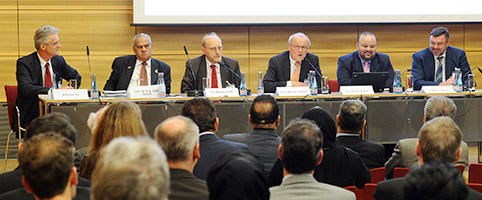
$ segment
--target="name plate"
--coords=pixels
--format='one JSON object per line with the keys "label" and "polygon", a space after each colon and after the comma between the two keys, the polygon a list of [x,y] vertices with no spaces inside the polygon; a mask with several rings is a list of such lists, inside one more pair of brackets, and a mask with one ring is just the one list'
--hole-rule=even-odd
{"label": "name plate", "polygon": [[152,85],[148,86],[137,86],[129,87],[127,91],[128,93],[129,98],[159,98],[159,85]]}
{"label": "name plate", "polygon": [[354,95],[371,94],[375,94],[372,86],[370,85],[362,85],[360,86],[340,86],[340,94],[345,95]]}
{"label": "name plate", "polygon": [[425,85],[427,86],[422,86],[421,91],[421,93],[456,93],[456,92],[453,87],[454,86],[435,86]]}
{"label": "name plate", "polygon": [[303,96],[310,95],[311,93],[310,88],[308,87],[277,87],[276,90],[276,94],[279,96]]}
{"label": "name plate", "polygon": [[205,98],[206,97],[239,97],[239,91],[238,89],[234,87],[229,87],[231,88],[206,88],[204,91]]}
{"label": "name plate", "polygon": [[89,99],[88,92],[88,90],[86,89],[52,89],[51,91],[52,99],[57,100],[82,100]]}

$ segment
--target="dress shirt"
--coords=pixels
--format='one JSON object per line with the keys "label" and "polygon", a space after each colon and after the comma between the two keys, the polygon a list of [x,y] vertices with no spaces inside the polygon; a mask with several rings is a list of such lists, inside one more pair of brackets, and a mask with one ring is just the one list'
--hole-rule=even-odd
{"label": "dress shirt", "polygon": [[[365,60],[359,55],[360,60],[362,64],[362,68],[364,68]],[[371,64],[372,59],[371,58],[368,62],[368,67],[370,70]]]}
{"label": "dress shirt", "polygon": [[[290,78],[292,77],[295,70],[297,66],[296,65],[297,60],[296,62],[295,60],[291,58],[291,55],[289,55],[290,63]],[[290,87],[292,86],[291,84],[291,80],[289,81],[287,81],[286,87]],[[300,70],[300,76],[301,74],[301,63],[300,61],[300,65],[299,68],[300,66],[299,72]]]}
{"label": "dress shirt", "polygon": [[51,75],[52,76],[50,76],[52,80],[51,79],[52,84],[56,84],[54,80],[53,82],[53,70],[52,65],[50,61],[49,59],[49,61],[45,61],[38,53],[37,55],[39,59],[42,72],[43,87],[44,85],[45,87],[45,75],[46,71],[45,66],[48,62],[49,66],[49,71]]}
{"label": "dress shirt", "polygon": [[445,68],[446,52],[446,50],[442,55],[436,56],[434,55],[435,64],[434,69],[435,67],[434,73],[435,71],[434,76],[434,80],[436,80],[437,71],[437,67],[439,64],[439,62],[438,57],[443,56],[442,61],[441,59],[442,65],[442,82],[446,81],[445,73],[446,74]]}
{"label": "dress shirt", "polygon": [[[129,87],[134,86],[138,86],[138,81],[140,77],[140,74],[142,66],[143,61],[136,59],[136,62],[134,70],[132,76],[130,80]],[[146,85],[151,85],[151,58],[148,58],[150,59],[146,61],[146,65],[147,79],[148,84]]]}
{"label": "dress shirt", "polygon": [[208,85],[209,83],[209,88],[211,88],[211,81],[213,80],[210,80],[212,76],[212,68],[209,66],[214,65],[215,65],[216,72],[218,85],[218,88],[222,88],[223,86],[221,77],[220,68],[220,64],[218,63],[214,63],[214,64],[209,61],[206,56],[206,74],[207,78],[209,78]]}

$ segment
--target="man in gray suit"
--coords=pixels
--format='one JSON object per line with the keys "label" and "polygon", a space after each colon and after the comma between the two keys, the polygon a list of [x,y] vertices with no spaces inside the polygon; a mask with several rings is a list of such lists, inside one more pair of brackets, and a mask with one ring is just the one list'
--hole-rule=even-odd
{"label": "man in gray suit", "polygon": [[[395,147],[394,152],[389,160],[385,163],[386,171],[386,178],[388,179],[393,178],[393,171],[395,167],[411,168],[418,165],[418,158],[415,153],[416,144],[418,139],[416,138],[406,138],[398,141]],[[454,119],[457,111],[457,108],[453,100],[443,96],[433,96],[427,100],[424,110],[424,123],[436,117],[441,116],[447,116]],[[468,166],[468,145],[463,140],[460,146],[462,150],[462,153],[459,159],[455,164]]]}
{"label": "man in gray suit", "polygon": [[284,161],[283,172],[284,177],[281,185],[270,188],[270,200],[313,199],[328,199],[335,200],[356,199],[354,193],[339,187],[319,182],[313,178],[313,174],[315,166],[321,163],[323,156],[323,152],[322,148],[323,142],[323,136],[318,126],[311,121],[303,119],[293,121],[287,126],[283,132],[282,143],[279,147],[279,158]]}
{"label": "man in gray suit", "polygon": [[250,114],[248,115],[249,121],[253,128],[253,132],[246,134],[229,134],[224,136],[223,139],[247,144],[251,152],[259,158],[264,165],[266,175],[268,175],[271,169],[278,158],[278,147],[281,142],[281,138],[276,134],[276,129],[280,123],[280,119],[279,108],[276,100],[270,95],[262,95],[256,97],[250,109]]}

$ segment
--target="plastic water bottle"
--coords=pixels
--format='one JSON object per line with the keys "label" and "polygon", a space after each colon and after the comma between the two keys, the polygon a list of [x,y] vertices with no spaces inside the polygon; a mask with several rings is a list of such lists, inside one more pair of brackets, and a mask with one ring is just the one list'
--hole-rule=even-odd
{"label": "plastic water bottle", "polygon": [[457,92],[462,92],[463,90],[463,85],[462,76],[460,68],[455,68],[455,71],[453,72],[454,84],[454,90]]}
{"label": "plastic water bottle", "polygon": [[309,85],[311,93],[311,95],[317,95],[318,93],[317,83],[315,71],[312,70],[308,73],[310,73]]}
{"label": "plastic water bottle", "polygon": [[242,72],[242,78],[240,86],[240,96],[247,96],[247,88],[245,76],[245,72]]}
{"label": "plastic water bottle", "polygon": [[157,74],[159,75],[158,76],[157,85],[159,85],[159,97],[166,97],[166,87],[164,79],[164,74],[165,73],[161,72]]}
{"label": "plastic water bottle", "polygon": [[258,95],[260,95],[264,94],[264,87],[262,73],[263,72],[259,71],[258,74],[257,92]]}
{"label": "plastic water bottle", "polygon": [[94,74],[92,75],[91,90],[91,99],[98,99],[99,97],[99,93],[97,84],[96,79],[96,74]]}
{"label": "plastic water bottle", "polygon": [[402,84],[401,77],[400,69],[396,69],[395,72],[394,80],[393,85],[393,93],[401,93],[403,92],[403,88]]}

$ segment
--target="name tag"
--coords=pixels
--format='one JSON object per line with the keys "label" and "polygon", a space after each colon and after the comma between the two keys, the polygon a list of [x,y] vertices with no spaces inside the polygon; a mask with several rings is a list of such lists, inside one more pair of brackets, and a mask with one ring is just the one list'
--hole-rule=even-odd
{"label": "name tag", "polygon": [[204,91],[205,98],[206,97],[239,97],[239,90],[236,88],[206,88]]}
{"label": "name tag", "polygon": [[345,95],[353,95],[370,94],[374,94],[374,91],[372,86],[370,85],[363,85],[359,86],[340,86],[340,94]]}
{"label": "name tag", "polygon": [[89,99],[88,92],[88,90],[86,89],[52,89],[51,91],[52,99],[57,100],[84,100]]}
{"label": "name tag", "polygon": [[456,92],[453,87],[454,86],[432,86],[428,85],[426,86],[422,86],[421,91],[421,93],[456,93]]}
{"label": "name tag", "polygon": [[308,87],[277,87],[276,90],[276,94],[279,96],[303,96],[310,95],[311,93],[310,88]]}
{"label": "name tag", "polygon": [[151,85],[149,86],[137,86],[129,87],[127,92],[128,92],[129,99],[130,98],[159,98],[159,85]]}

